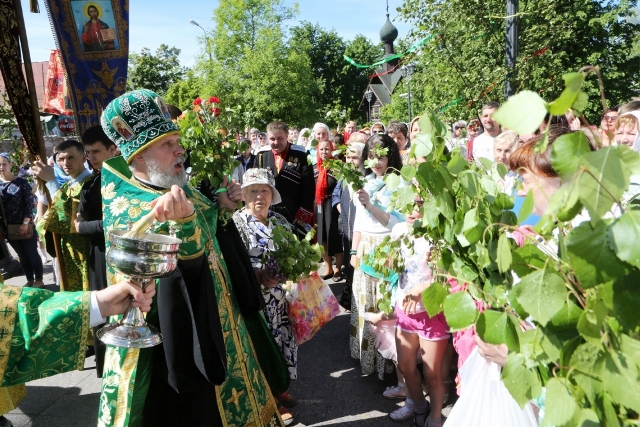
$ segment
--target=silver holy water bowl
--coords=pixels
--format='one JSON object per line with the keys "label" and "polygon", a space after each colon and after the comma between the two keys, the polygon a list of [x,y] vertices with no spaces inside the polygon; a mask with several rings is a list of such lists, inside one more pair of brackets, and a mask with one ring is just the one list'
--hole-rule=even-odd
{"label": "silver holy water bowl", "polygon": [[[127,230],[111,230],[108,235],[110,246],[106,256],[107,264],[120,273],[141,284],[142,290],[154,279],[170,275],[177,268],[178,258],[178,252],[181,240],[171,236],[152,233],[143,233],[135,238],[123,237]],[[141,310],[136,307],[129,307],[122,318],[118,321],[106,325],[97,332],[97,337],[105,343],[120,347],[133,348],[146,348],[161,344],[162,336],[156,328],[147,324]]]}

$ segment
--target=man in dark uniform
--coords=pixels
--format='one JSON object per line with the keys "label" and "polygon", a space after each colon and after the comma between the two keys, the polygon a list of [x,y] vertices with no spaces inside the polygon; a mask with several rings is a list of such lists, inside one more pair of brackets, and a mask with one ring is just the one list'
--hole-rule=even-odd
{"label": "man in dark uniform", "polygon": [[[100,172],[103,162],[115,156],[117,152],[117,146],[107,136],[99,124],[86,130],[82,137],[82,141],[89,161],[95,172],[95,176],[84,184],[80,194],[80,202],[78,210],[78,216],[75,222],[76,231],[90,239],[89,272],[90,287],[93,292],[106,288],[106,275],[105,242],[103,227],[102,213],[101,178]],[[105,346],[101,341],[95,339],[95,334],[102,324],[94,328],[94,347],[96,362],[96,374],[101,379],[103,370]]]}
{"label": "man in dark uniform", "polygon": [[258,168],[270,168],[275,177],[275,185],[282,198],[282,202],[274,207],[275,210],[284,215],[286,219],[294,225],[299,233],[303,235],[313,227],[313,205],[315,194],[315,184],[313,174],[313,168],[309,165],[304,147],[288,143],[288,127],[282,122],[277,121],[269,123],[267,130],[269,145],[260,149],[257,154],[256,164]]}

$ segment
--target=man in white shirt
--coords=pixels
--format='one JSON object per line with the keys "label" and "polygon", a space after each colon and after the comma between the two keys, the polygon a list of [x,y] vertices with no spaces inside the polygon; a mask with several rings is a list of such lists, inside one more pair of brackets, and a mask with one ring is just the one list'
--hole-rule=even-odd
{"label": "man in white shirt", "polygon": [[500,104],[496,102],[489,102],[483,106],[481,118],[481,121],[484,128],[484,132],[473,140],[473,144],[472,155],[474,160],[479,164],[479,158],[486,158],[494,162],[493,146],[494,140],[501,132],[499,124],[495,122],[491,116],[500,106]]}

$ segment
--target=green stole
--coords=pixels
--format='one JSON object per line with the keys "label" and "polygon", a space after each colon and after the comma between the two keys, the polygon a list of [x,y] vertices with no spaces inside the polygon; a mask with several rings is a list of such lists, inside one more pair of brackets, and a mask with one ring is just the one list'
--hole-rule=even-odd
{"label": "green stole", "polygon": [[26,396],[26,382],[73,370],[82,370],[84,366],[86,346],[86,337],[90,331],[89,324],[89,302],[90,294],[86,292],[72,292],[56,293],[43,289],[17,287],[0,284],[0,387],[0,413],[5,413],[15,408],[18,402]]}
{"label": "green stole", "polygon": [[54,233],[54,239],[59,239],[61,253],[56,253],[61,267],[60,291],[75,291],[90,290],[89,282],[88,265],[90,249],[90,240],[85,236],[81,235],[76,232],[74,223],[79,205],[79,197],[83,184],[94,176],[90,173],[82,182],[77,183],[69,181],[62,185],[52,200],[52,204],[38,224],[38,228]]}
{"label": "green stole", "polygon": [[[227,356],[227,378],[223,384],[216,387],[217,402],[210,402],[217,405],[224,426],[283,426],[277,406],[259,364],[235,296],[231,291],[227,268],[220,256],[220,251],[215,235],[218,211],[218,207],[190,185],[186,185],[183,189],[196,210],[192,216],[176,221],[170,221],[154,225],[153,233],[167,234],[170,226],[176,229],[176,236],[182,240],[179,253],[179,259],[193,259],[203,254],[207,257],[215,289]],[[153,349],[130,349],[107,346],[99,411],[99,426],[132,427],[141,425],[143,409],[151,375]],[[109,249],[108,232],[112,229],[127,229],[130,222],[134,222],[150,210],[152,201],[167,191],[158,191],[142,185],[133,177],[124,159],[120,155],[105,162],[102,171],[103,221]],[[107,265],[107,280],[109,284],[114,284],[123,279]],[[148,322],[157,326],[157,308],[155,302],[147,316]]]}

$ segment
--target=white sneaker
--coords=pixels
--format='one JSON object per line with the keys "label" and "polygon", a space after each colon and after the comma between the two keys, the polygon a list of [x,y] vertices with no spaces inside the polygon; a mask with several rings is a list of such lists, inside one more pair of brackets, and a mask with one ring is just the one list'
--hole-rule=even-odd
{"label": "white sneaker", "polygon": [[395,386],[391,387],[387,387],[385,391],[383,393],[383,397],[387,399],[405,399],[407,396],[405,387],[398,386]]}
{"label": "white sneaker", "polygon": [[414,405],[409,403],[405,402],[404,406],[400,407],[389,414],[390,418],[394,421],[399,422],[407,420],[412,418],[414,414]]}

